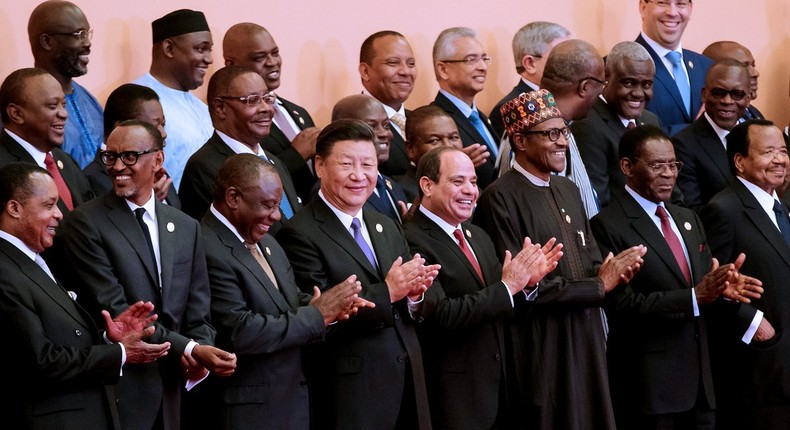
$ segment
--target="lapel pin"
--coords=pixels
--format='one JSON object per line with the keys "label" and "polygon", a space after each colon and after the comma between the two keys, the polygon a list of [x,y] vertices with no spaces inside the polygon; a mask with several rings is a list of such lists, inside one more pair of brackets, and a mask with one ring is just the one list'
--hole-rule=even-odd
{"label": "lapel pin", "polygon": [[270,249],[267,245],[265,248],[266,255],[271,256],[272,254]]}
{"label": "lapel pin", "polygon": [[377,223],[376,226],[376,230],[378,233],[382,233],[383,232],[383,228],[381,224]]}
{"label": "lapel pin", "polygon": [[385,183],[387,187],[391,190],[393,189],[391,181],[389,179],[385,179]]}
{"label": "lapel pin", "polygon": [[692,61],[690,60],[689,59],[688,65],[690,69],[693,69],[694,67],[694,65]]}
{"label": "lapel pin", "polygon": [[173,222],[168,222],[166,227],[169,233],[170,232],[174,232],[175,228],[175,226]]}
{"label": "lapel pin", "polygon": [[566,213],[565,218],[566,223],[571,224],[571,219],[569,215],[567,214]]}
{"label": "lapel pin", "polygon": [[63,162],[61,161],[63,160],[58,160],[57,163],[59,169],[62,170],[63,170],[64,166]]}
{"label": "lapel pin", "polygon": [[297,197],[297,202],[301,204],[302,202],[302,201],[301,197]]}
{"label": "lapel pin", "polygon": [[[305,124],[304,118],[300,117],[298,118],[301,125],[304,126]],[[293,112],[296,113],[296,111]]]}
{"label": "lapel pin", "polygon": [[467,238],[471,239],[472,235],[469,229],[466,229],[465,231]]}
{"label": "lapel pin", "polygon": [[690,223],[689,222],[685,222],[684,225],[684,227],[687,231],[691,231],[692,227]]}

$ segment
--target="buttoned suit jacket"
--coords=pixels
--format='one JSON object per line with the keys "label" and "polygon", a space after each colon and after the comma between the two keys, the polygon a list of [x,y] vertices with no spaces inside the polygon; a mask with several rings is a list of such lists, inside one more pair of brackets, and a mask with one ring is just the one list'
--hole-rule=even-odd
{"label": "buttoned suit jacket", "polygon": [[[215,132],[203,146],[189,158],[186,164],[179,189],[179,196],[182,202],[182,210],[187,214],[198,220],[202,219],[208,210],[212,200],[212,192],[219,169],[228,158],[236,154]],[[281,180],[284,194],[288,199],[295,213],[302,207],[290,175],[285,167],[284,163],[268,151],[264,151],[267,156],[276,169]],[[272,226],[273,233],[282,226],[279,221]]]}
{"label": "buttoned suit jacket", "polygon": [[72,211],[63,221],[63,236],[66,260],[69,264],[69,288],[78,292],[78,297],[97,321],[101,321],[99,311],[106,308],[114,317],[130,304],[140,300],[153,302],[158,316],[155,333],[147,340],[152,343],[171,342],[169,354],[155,363],[125,366],[123,377],[116,388],[121,422],[124,429],[151,429],[161,404],[165,430],[179,429],[181,380],[180,360],[189,341],[213,345],[216,331],[210,324],[210,293],[204,252],[198,222],[178,210],[160,202],[155,203],[158,228],[161,266],[161,293],[158,287],[158,271],[151,258],[146,240],[134,214],[124,199],[110,192]]}
{"label": "buttoned suit jacket", "polygon": [[685,164],[678,174],[677,185],[683,193],[685,205],[691,209],[699,210],[716,194],[733,183],[734,179],[730,169],[726,150],[720,139],[706,118],[702,116],[690,125],[672,137],[677,159]]}
{"label": "buttoned suit jacket", "polygon": [[93,430],[118,429],[117,411],[107,395],[113,390],[105,384],[116,383],[120,374],[122,353],[119,345],[105,343],[93,322],[85,311],[31,259],[6,240],[0,238],[0,265],[2,272],[0,279],[0,321],[7,332],[4,343],[6,351],[0,358],[0,362],[6,370],[3,384],[9,395],[0,405],[4,426],[10,429],[57,429],[76,428]]}
{"label": "buttoned suit jacket", "polygon": [[702,106],[701,90],[705,83],[705,75],[713,62],[707,57],[693,51],[683,49],[683,58],[689,79],[690,89],[690,104],[691,114],[687,112],[676,83],[672,75],[663,62],[640,34],[635,41],[642,45],[648,52],[652,58],[656,69],[653,91],[653,95],[646,108],[658,116],[665,131],[668,135],[672,136],[686,126],[692,123]]}
{"label": "buttoned suit jacket", "polygon": [[217,330],[217,346],[238,356],[238,366],[232,376],[215,380],[217,399],[214,404],[220,408],[220,424],[217,428],[228,429],[255,428],[264,423],[267,427],[281,429],[307,429],[309,421],[308,388],[303,366],[301,346],[324,339],[325,329],[323,317],[316,307],[307,306],[312,296],[299,290],[284,251],[271,235],[265,235],[259,244],[262,253],[274,272],[279,288],[274,285],[249,251],[234,233],[209,212],[201,222],[212,296],[212,320]]}
{"label": "buttoned suit jacket", "polygon": [[495,105],[490,114],[489,117],[491,125],[496,134],[494,136],[497,141],[501,139],[505,132],[505,126],[501,111],[502,106],[509,101],[518,97],[522,93],[526,93],[537,90],[539,88],[533,88],[525,82],[520,77],[517,83],[512,90]]}
{"label": "buttoned suit jacket", "polygon": [[[785,428],[790,409],[790,341],[787,334],[790,330],[790,293],[787,288],[790,283],[790,248],[783,240],[780,232],[748,189],[736,178],[731,185],[711,199],[700,213],[706,228],[713,256],[724,262],[733,261],[741,251],[747,255],[740,272],[760,279],[763,283],[764,292],[761,299],[752,300],[751,306],[742,304],[735,333],[744,333],[754,315],[754,308],[764,311],[764,316],[774,327],[776,334],[774,338],[765,342],[752,341],[748,346],[737,337],[719,336],[719,329],[712,333],[712,355],[717,401],[717,422],[727,429],[749,428],[772,429]],[[743,372],[732,372],[733,365],[750,370]]]}
{"label": "buttoned suit jacket", "polygon": [[667,203],[666,209],[672,216],[687,250],[692,279],[692,286],[686,281],[664,237],[651,218],[630,194],[625,193],[591,220],[591,228],[603,254],[610,252],[615,254],[642,243],[648,248],[643,264],[630,283],[619,286],[607,296],[607,313],[610,331],[607,346],[607,354],[613,401],[617,418],[636,412],[647,414],[670,414],[691,410],[701,398],[703,406],[714,410],[715,404],[707,335],[707,308],[712,305],[700,305],[700,317],[693,316],[692,289],[712,267],[712,258],[701,221],[694,211]]}
{"label": "buttoned suit jacket", "polygon": [[426,318],[418,329],[425,359],[426,375],[433,423],[436,428],[469,429],[492,428],[497,423],[498,407],[507,403],[503,396],[506,379],[506,362],[505,327],[514,314],[508,288],[501,282],[502,272],[492,241],[482,229],[469,223],[462,224],[462,230],[480,265],[485,281],[481,279],[456,242],[438,225],[421,212],[417,212],[412,220],[405,224],[404,233],[413,254],[419,253],[430,264],[440,264],[442,268],[437,278],[426,294],[432,295],[437,303],[434,313]]}
{"label": "buttoned suit jacket", "polygon": [[[112,189],[112,182],[105,166],[101,161],[97,153],[97,157],[82,170],[87,180],[94,195],[99,196],[103,195]],[[168,193],[165,200],[167,204],[177,209],[181,208],[180,200],[177,194],[175,186],[171,183],[168,189]]]}
{"label": "buttoned suit jacket", "polygon": [[[277,236],[291,262],[298,285],[306,292],[314,286],[324,289],[338,284],[354,273],[363,286],[359,296],[375,303],[377,307],[363,309],[349,320],[337,323],[327,335],[327,341],[312,348],[309,355],[311,384],[311,423],[321,429],[380,428],[394,428],[405,389],[413,386],[419,429],[427,429],[431,426],[420,345],[404,299],[392,304],[384,275],[372,266],[349,232],[321,197],[316,197],[284,225]],[[398,225],[383,214],[363,208],[362,213],[381,272],[387,271],[399,256],[408,261],[412,257]],[[430,312],[431,303],[427,296],[423,303],[422,312]],[[412,379],[406,384],[407,375]]]}
{"label": "buttoned suit jacket", "polygon": [[[620,169],[619,146],[620,139],[627,129],[622,123],[616,111],[600,98],[598,98],[586,118],[571,123],[571,128],[592,185],[596,192],[601,208],[608,206],[615,196],[614,194],[622,192],[625,185],[625,177]],[[636,120],[637,125],[652,125],[660,128],[660,123],[657,116],[650,111],[644,110]]]}
{"label": "buttoned suit jacket", "polygon": [[[296,194],[306,201],[316,180],[306,161],[292,145],[287,137],[278,126],[272,122],[269,135],[261,140],[260,144],[262,148],[280,159],[291,176]],[[294,121],[300,130],[315,126],[314,121],[306,110],[302,107],[278,96],[278,99]]]}
{"label": "buttoned suit jacket", "polygon": [[[439,92],[434,100],[431,104],[439,107],[443,109],[451,115],[457,126],[459,134],[461,138],[463,147],[468,147],[476,143],[480,144],[487,147],[486,142],[467,117],[443,94]],[[484,164],[476,168],[477,180],[478,187],[482,190],[490,184],[497,176],[497,172],[495,168],[495,158],[492,153]],[[483,123],[494,138],[496,144],[498,144],[498,138],[487,117],[482,112],[478,112]]]}

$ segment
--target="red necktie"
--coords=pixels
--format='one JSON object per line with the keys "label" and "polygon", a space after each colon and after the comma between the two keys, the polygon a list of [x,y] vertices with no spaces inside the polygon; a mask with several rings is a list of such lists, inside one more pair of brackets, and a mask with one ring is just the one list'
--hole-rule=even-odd
{"label": "red necktie", "polygon": [[45,163],[46,169],[54,179],[60,198],[69,210],[73,210],[73,203],[71,193],[62,176],[55,162],[51,152],[48,152],[45,157]]}
{"label": "red necktie", "polygon": [[455,229],[452,235],[458,240],[461,250],[467,258],[475,270],[481,281],[484,281],[481,268],[477,260],[470,250],[460,229]]}
{"label": "red necktie", "polygon": [[627,123],[627,128],[630,129],[635,128],[637,126],[634,120],[629,120],[628,125]]}
{"label": "red necktie", "polygon": [[690,270],[683,251],[682,246],[677,236],[672,229],[669,220],[668,214],[662,206],[657,206],[656,215],[660,218],[662,231],[666,241],[668,244],[687,283],[691,284],[691,277]]}

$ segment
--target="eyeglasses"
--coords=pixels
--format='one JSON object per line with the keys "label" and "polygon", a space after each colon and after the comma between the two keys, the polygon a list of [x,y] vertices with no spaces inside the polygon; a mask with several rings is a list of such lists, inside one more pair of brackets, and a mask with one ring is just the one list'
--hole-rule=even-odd
{"label": "eyeglasses", "polygon": [[660,174],[664,172],[668,167],[671,173],[675,173],[679,171],[683,167],[684,163],[680,161],[669,162],[655,163],[648,163],[635,157],[635,161],[640,161],[642,162],[653,171],[654,174]]}
{"label": "eyeglasses", "polygon": [[598,79],[598,78],[592,76],[588,76],[583,78],[578,81],[580,83],[586,80],[591,80],[601,84],[605,87],[608,85],[608,81]]}
{"label": "eyeglasses", "polygon": [[547,137],[551,142],[555,142],[560,139],[561,134],[567,141],[570,137],[570,130],[567,126],[562,128],[553,128],[545,130],[533,131],[524,131],[517,133],[524,135],[539,134]]}
{"label": "eyeglasses", "polygon": [[273,91],[263,94],[252,94],[244,96],[219,96],[216,98],[223,99],[227,99],[239,101],[246,104],[249,107],[253,107],[257,106],[262,103],[265,103],[269,105],[273,105],[275,103],[277,95]]}
{"label": "eyeglasses", "polygon": [[93,29],[88,29],[86,30],[81,30],[73,32],[49,33],[46,34],[53,36],[70,36],[75,38],[80,41],[91,40],[93,35],[94,31]]}
{"label": "eyeglasses", "polygon": [[670,8],[673,3],[677,9],[681,10],[685,10],[690,6],[692,2],[690,1],[681,0],[673,2],[671,1],[666,1],[660,0],[656,1],[652,0],[644,0],[645,3],[653,3],[659,8],[666,9]]}
{"label": "eyeglasses", "polygon": [[728,93],[733,101],[739,101],[745,98],[747,94],[745,91],[736,89],[731,90],[727,90],[719,87],[715,87],[708,90],[711,96],[717,99],[723,99]]}
{"label": "eyeglasses", "polygon": [[482,60],[485,64],[490,65],[493,61],[493,57],[483,55],[485,56],[471,56],[464,59],[456,60],[445,60],[439,61],[445,63],[462,63],[468,66],[475,66],[478,62]]}
{"label": "eyeglasses", "polygon": [[144,151],[125,151],[120,153],[104,151],[101,151],[100,156],[103,163],[108,167],[114,165],[119,158],[125,166],[132,166],[136,164],[140,156],[159,151],[157,148],[152,148]]}

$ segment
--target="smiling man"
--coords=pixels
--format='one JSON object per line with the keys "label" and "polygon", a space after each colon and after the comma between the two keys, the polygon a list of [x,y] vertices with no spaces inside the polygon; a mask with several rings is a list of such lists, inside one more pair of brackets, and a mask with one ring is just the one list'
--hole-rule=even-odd
{"label": "smiling man", "polygon": [[101,106],[94,96],[83,87],[75,82],[73,78],[86,75],[93,32],[81,8],[68,1],[47,1],[39,4],[32,12],[28,24],[28,34],[34,59],[34,66],[45,70],[55,77],[61,85],[66,96],[68,114],[63,145],[63,150],[71,155],[81,168],[85,168],[92,160],[104,138]]}
{"label": "smiling man", "polygon": [[189,92],[198,88],[203,84],[209,66],[213,63],[212,54],[213,40],[203,12],[181,9],[170,13],[152,22],[153,45],[150,72],[137,79],[134,83],[150,87],[158,94],[167,122],[165,127],[168,137],[168,143],[165,149],[165,168],[171,176],[176,187],[179,188],[184,167],[188,159],[212,134],[212,125],[206,104]]}
{"label": "smiling man", "polygon": [[683,194],[685,205],[693,209],[699,209],[717,193],[733,182],[733,177],[730,171],[726,152],[727,148],[726,137],[732,128],[738,124],[750,102],[750,78],[747,68],[735,60],[726,59],[713,65],[708,72],[702,94],[705,110],[703,115],[672,138],[679,160],[684,163],[684,168],[680,171],[677,183]]}
{"label": "smiling man", "polygon": [[618,147],[621,136],[630,128],[645,124],[659,126],[659,120],[653,113],[645,110],[646,105],[652,97],[655,68],[648,52],[640,45],[635,42],[626,41],[616,44],[608,54],[605,66],[605,76],[608,83],[586,118],[571,123],[571,128],[578,143],[578,148],[601,207],[606,207],[625,184],[625,178],[619,166]]}

